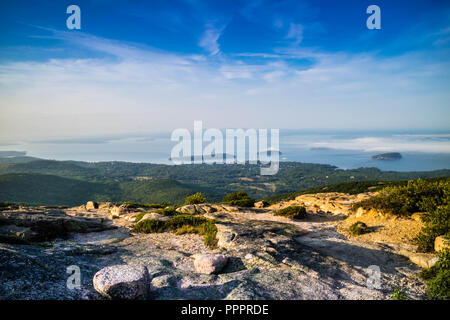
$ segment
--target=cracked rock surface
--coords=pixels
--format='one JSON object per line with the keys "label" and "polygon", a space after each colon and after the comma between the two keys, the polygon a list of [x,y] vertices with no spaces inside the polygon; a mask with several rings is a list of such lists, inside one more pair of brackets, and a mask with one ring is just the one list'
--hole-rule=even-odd
{"label": "cracked rock surface", "polygon": [[[29,244],[0,243],[0,299],[105,299],[109,296],[107,287],[121,282],[119,293],[109,290],[115,298],[182,299],[389,299],[395,288],[403,290],[410,299],[424,299],[424,284],[415,276],[421,269],[396,252],[395,247],[385,243],[365,242],[350,238],[338,232],[338,225],[345,216],[324,212],[309,212],[304,220],[296,221],[273,215],[273,208],[247,209],[217,205],[195,206],[196,213],[216,220],[218,245],[214,250],[204,245],[203,237],[196,234],[177,235],[170,232],[147,234],[136,234],[130,231],[138,208],[113,217],[109,208],[99,204],[97,208],[62,208],[56,213],[44,208],[26,208],[1,211],[2,225],[30,228],[32,215],[44,221],[58,219],[76,222],[77,227],[63,229],[64,236]],[[201,273],[196,270],[195,259],[203,255],[223,255],[227,261],[219,272],[212,273]],[[66,284],[70,275],[66,269],[74,265],[80,267],[80,289],[69,289]],[[373,274],[372,266],[379,266],[379,286],[375,288],[367,285]],[[93,280],[98,271],[103,276]],[[345,211],[340,205],[338,212]],[[19,231],[10,227],[12,233]]]}

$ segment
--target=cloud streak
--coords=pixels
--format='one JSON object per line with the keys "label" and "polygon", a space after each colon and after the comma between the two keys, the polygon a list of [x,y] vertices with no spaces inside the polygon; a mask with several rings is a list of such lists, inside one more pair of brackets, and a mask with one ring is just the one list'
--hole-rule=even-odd
{"label": "cloud streak", "polygon": [[389,138],[371,137],[367,137],[351,139],[345,139],[339,140],[318,142],[309,144],[310,148],[323,148],[358,151],[371,152],[420,152],[443,153],[450,153],[450,137],[448,134],[446,140],[433,139],[425,140],[418,137],[414,137],[407,135],[398,135]]}
{"label": "cloud streak", "polygon": [[219,39],[224,29],[224,27],[220,28],[217,28],[212,25],[208,24],[207,27],[199,41],[199,46],[203,48],[208,51],[211,55],[216,55],[220,53],[220,46],[218,42]]}
{"label": "cloud streak", "polygon": [[303,38],[303,26],[299,24],[291,23],[290,24],[288,33],[286,36],[287,39],[293,39],[295,45],[299,45],[302,42]]}

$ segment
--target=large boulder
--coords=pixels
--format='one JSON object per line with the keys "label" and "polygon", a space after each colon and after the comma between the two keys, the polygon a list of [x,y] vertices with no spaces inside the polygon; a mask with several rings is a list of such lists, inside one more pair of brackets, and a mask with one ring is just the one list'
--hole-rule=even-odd
{"label": "large boulder", "polygon": [[184,214],[199,214],[212,213],[217,211],[217,209],[214,205],[206,204],[195,204],[191,205],[186,205],[182,207],[176,209],[177,212]]}
{"label": "large boulder", "polygon": [[93,201],[88,201],[85,206],[86,209],[89,210],[94,209],[98,209],[98,203],[97,203]]}
{"label": "large boulder", "polygon": [[150,219],[154,220],[167,221],[171,219],[171,217],[169,216],[165,216],[160,214],[156,212],[151,212],[149,213],[144,215],[139,221],[139,222]]}
{"label": "large boulder", "polygon": [[259,202],[255,202],[254,207],[257,208],[263,208],[269,205],[268,204],[266,201],[257,201]]}
{"label": "large boulder", "polygon": [[129,210],[128,205],[124,204],[123,204],[119,206],[115,206],[110,209],[110,214],[111,212],[112,217],[118,217],[124,214],[129,212]]}
{"label": "large boulder", "polygon": [[145,299],[148,297],[150,288],[150,276],[146,267],[137,265],[116,265],[103,268],[94,275],[93,282],[94,288],[102,295],[111,299]]}
{"label": "large boulder", "polygon": [[380,211],[374,208],[369,209],[365,209],[361,207],[359,207],[356,212],[356,218],[362,217],[363,216],[376,217],[380,217],[384,215],[383,212]]}
{"label": "large boulder", "polygon": [[102,202],[104,203],[99,203],[98,205],[98,209],[103,210],[110,210],[114,205],[110,202]]}
{"label": "large boulder", "polygon": [[422,220],[422,218],[424,214],[419,212],[415,212],[417,213],[413,213],[410,217],[413,221],[414,220],[418,222],[421,222]]}
{"label": "large boulder", "polygon": [[434,248],[436,252],[444,251],[445,249],[449,249],[450,247],[450,239],[447,238],[443,236],[439,236],[435,238],[435,241]]}
{"label": "large boulder", "polygon": [[221,271],[228,261],[228,257],[220,254],[202,254],[195,257],[194,265],[196,273],[208,274],[217,273]]}
{"label": "large boulder", "polygon": [[430,268],[435,265],[438,260],[438,258],[435,254],[423,253],[414,253],[409,256],[410,261],[423,268]]}
{"label": "large boulder", "polygon": [[72,233],[83,233],[98,232],[106,230],[116,229],[117,227],[110,223],[106,219],[100,218],[91,218],[68,215],[64,210],[47,209],[37,210],[28,209],[27,211],[21,211],[17,210],[11,211],[0,211],[0,220],[3,225],[13,225],[17,227],[8,227],[8,230],[0,230],[0,234],[9,235],[14,235],[23,239],[34,242],[49,241],[59,238],[66,239]]}

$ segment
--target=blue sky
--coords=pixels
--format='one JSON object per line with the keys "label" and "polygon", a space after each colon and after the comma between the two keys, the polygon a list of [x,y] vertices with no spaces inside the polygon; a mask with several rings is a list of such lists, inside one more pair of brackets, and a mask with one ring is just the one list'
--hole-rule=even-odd
{"label": "blue sky", "polygon": [[[180,127],[191,128],[194,120],[203,120],[206,127],[225,128],[229,127],[299,129],[450,129],[450,3],[446,1],[357,0],[341,1],[267,1],[197,1],[193,0],[165,1],[17,1],[0,2],[0,136],[2,140],[86,136],[116,133],[121,134],[169,131]],[[81,7],[81,30],[67,30],[66,25],[66,7],[75,3]],[[368,30],[366,26],[366,7],[376,3],[381,9],[381,30]]]}

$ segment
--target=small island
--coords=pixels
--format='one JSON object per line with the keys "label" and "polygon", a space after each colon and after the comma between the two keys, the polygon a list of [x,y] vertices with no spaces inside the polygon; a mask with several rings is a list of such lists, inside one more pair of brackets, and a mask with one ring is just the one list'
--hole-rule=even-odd
{"label": "small island", "polygon": [[403,157],[402,156],[400,153],[396,152],[393,152],[389,153],[385,153],[372,156],[372,159],[375,160],[399,160]]}

